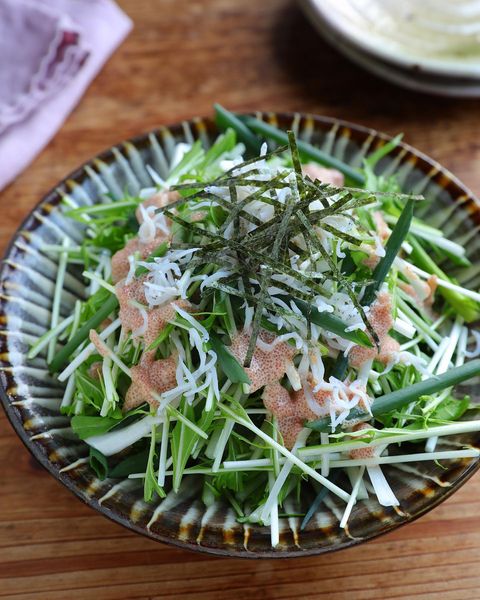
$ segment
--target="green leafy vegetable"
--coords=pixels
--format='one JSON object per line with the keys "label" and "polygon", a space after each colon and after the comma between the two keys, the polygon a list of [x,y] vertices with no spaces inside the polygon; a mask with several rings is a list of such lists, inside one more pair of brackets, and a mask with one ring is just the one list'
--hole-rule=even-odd
{"label": "green leafy vegetable", "polygon": [[214,335],[210,335],[210,345],[217,355],[218,361],[223,372],[232,383],[239,383],[250,384],[251,382],[244,369],[232,354],[228,350],[222,342]]}
{"label": "green leafy vegetable", "polygon": [[80,439],[84,440],[97,435],[100,435],[107,432],[119,423],[118,419],[96,416],[90,416],[78,415],[71,418],[71,426],[73,430]]}
{"label": "green leafy vegetable", "polygon": [[146,472],[148,462],[151,449],[147,448],[146,449],[133,455],[129,456],[120,462],[114,467],[109,470],[108,475],[111,478],[121,478],[128,477],[130,474]]}
{"label": "green leafy vegetable", "polygon": [[[183,474],[194,445],[199,440],[199,436],[191,429],[185,425],[182,421],[178,421],[173,429],[171,440],[173,463],[173,490],[178,491],[182,480]],[[208,429],[214,417],[215,407],[213,406],[210,411],[204,411],[198,423],[198,427],[204,431]],[[180,410],[185,417],[190,421],[195,423],[195,413],[193,407],[184,399],[181,404]]]}
{"label": "green leafy vegetable", "polygon": [[105,456],[99,451],[92,447],[90,447],[89,454],[89,464],[95,473],[98,478],[103,481],[107,477],[108,473],[108,462]]}
{"label": "green leafy vegetable", "polygon": [[162,499],[166,496],[165,492],[162,487],[158,485],[154,464],[156,456],[156,428],[154,424],[151,431],[150,446],[145,474],[144,487],[144,499],[146,503],[152,500],[155,493]]}
{"label": "green leafy vegetable", "polygon": [[466,395],[464,398],[460,399],[449,397],[444,400],[429,417],[430,420],[439,421],[456,421],[460,419],[470,407],[470,398]]}

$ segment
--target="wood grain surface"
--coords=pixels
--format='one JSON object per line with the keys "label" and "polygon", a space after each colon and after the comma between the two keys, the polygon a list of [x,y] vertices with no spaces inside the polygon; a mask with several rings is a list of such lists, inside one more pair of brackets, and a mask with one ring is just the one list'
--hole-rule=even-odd
{"label": "wood grain surface", "polygon": [[[302,110],[344,118],[391,133],[404,132],[406,141],[437,158],[476,192],[480,194],[480,137],[479,102],[437,98],[405,91],[383,82],[354,66],[321,41],[292,0],[118,0],[136,24],[133,33],[106,66],[60,132],[29,169],[1,195],[0,243],[3,250],[16,227],[42,195],[68,172],[99,151],[127,137],[179,119],[209,113],[215,100],[235,110]],[[385,598],[446,599],[480,598],[480,477],[474,477],[451,499],[420,520],[385,537],[356,548],[326,556],[285,561],[247,561],[213,558],[164,546],[132,534],[84,506],[37,465],[16,437],[2,412],[0,416],[0,596],[8,598],[64,599],[183,598],[218,600],[247,597],[265,599],[381,599]]]}

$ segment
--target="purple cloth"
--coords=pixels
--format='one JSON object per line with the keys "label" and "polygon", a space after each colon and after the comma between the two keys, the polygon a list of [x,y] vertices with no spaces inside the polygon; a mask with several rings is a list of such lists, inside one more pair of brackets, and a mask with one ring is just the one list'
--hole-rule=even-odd
{"label": "purple cloth", "polygon": [[0,0],[0,190],[15,178],[35,157],[54,135],[81,97],[92,80],[115,49],[124,39],[132,27],[131,21],[112,0]]}

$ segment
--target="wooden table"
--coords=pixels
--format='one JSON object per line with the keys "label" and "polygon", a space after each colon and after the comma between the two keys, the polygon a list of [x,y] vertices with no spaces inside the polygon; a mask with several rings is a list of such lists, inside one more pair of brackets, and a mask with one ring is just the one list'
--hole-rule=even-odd
{"label": "wooden table", "polygon": [[[165,123],[211,112],[212,103],[217,100],[231,109],[302,110],[339,117],[393,133],[404,131],[406,140],[445,164],[476,192],[480,194],[480,137],[478,101],[443,99],[408,92],[381,81],[354,66],[321,41],[291,0],[123,0],[118,1],[135,21],[135,31],[103,70],[58,135],[29,169],[1,195],[0,242],[3,249],[18,224],[39,198],[65,174],[99,151],[127,137]],[[322,598],[337,599],[430,598],[455,599],[480,598],[480,477],[475,477],[451,499],[419,521],[367,545],[327,556],[286,561],[247,561],[213,558],[164,546],[132,534],[85,507],[37,465],[14,434],[2,412],[0,422],[0,596],[16,598],[66,599],[177,598],[213,599],[254,598]]]}

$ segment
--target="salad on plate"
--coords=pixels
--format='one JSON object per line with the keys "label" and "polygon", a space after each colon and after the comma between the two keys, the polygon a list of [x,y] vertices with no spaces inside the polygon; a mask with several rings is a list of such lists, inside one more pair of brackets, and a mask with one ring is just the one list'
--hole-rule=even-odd
{"label": "salad on plate", "polygon": [[[366,158],[361,168],[355,169],[298,138],[251,117],[239,117],[217,106],[217,123],[223,131],[207,150],[200,141],[177,144],[163,176],[147,167],[156,187],[116,200],[104,195],[97,204],[80,206],[66,195],[61,209],[84,234],[82,244],[45,245],[44,250],[59,258],[50,330],[30,347],[29,359],[45,351],[50,369],[66,386],[60,410],[71,417],[72,431],[89,446],[88,460],[100,478],[129,478],[143,481],[145,502],[160,502],[190,477],[200,482],[201,500],[208,506],[219,499],[231,505],[239,521],[270,526],[272,547],[279,543],[279,519],[291,517],[291,501],[313,487],[317,500],[301,515],[304,528],[328,492],[344,502],[339,526],[346,527],[355,502],[372,494],[383,507],[399,505],[381,465],[478,457],[477,448],[437,446],[446,436],[480,430],[480,422],[463,417],[473,406],[470,397],[453,393],[456,385],[480,375],[480,339],[472,324],[480,317],[480,293],[459,284],[451,275],[471,267],[464,248],[469,238],[453,240],[422,218],[427,203],[423,197],[403,193],[395,176],[376,176],[375,165],[397,147],[399,138],[384,144]],[[59,315],[65,277],[78,268],[86,281],[86,294],[66,319]]]}

